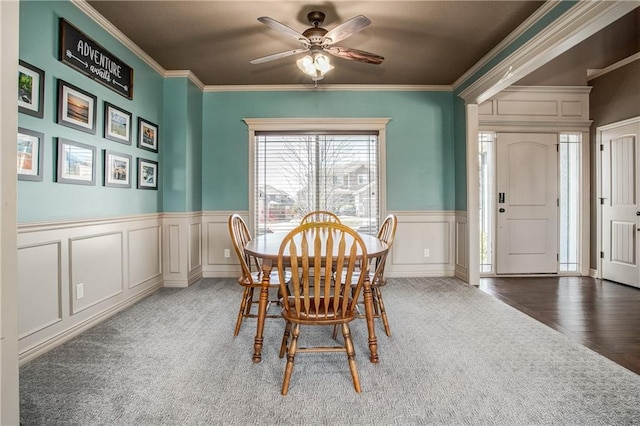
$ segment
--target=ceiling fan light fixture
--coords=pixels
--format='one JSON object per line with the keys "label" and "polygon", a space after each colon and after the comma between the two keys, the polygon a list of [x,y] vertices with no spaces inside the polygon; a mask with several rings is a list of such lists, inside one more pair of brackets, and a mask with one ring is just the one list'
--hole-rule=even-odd
{"label": "ceiling fan light fixture", "polygon": [[327,56],[320,54],[314,52],[313,56],[311,55],[307,55],[296,61],[297,64],[300,70],[311,77],[313,81],[317,81],[323,79],[325,74],[334,68],[331,64],[329,59]]}
{"label": "ceiling fan light fixture", "polygon": [[296,61],[297,64],[300,70],[304,72],[306,74],[311,76],[315,76],[316,74],[316,67],[315,69],[313,58],[309,55],[307,55],[302,58]]}
{"label": "ceiling fan light fixture", "polygon": [[333,66],[332,66],[328,57],[322,54],[318,54],[315,58],[314,64],[316,69],[320,71],[323,75],[324,74],[330,71],[335,67]]}

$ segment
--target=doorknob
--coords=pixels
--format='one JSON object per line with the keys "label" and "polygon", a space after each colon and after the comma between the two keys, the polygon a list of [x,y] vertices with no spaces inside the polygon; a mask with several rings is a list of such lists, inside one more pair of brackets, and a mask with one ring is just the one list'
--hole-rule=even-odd
{"label": "doorknob", "polygon": [[640,216],[640,211],[636,211],[636,216]]}
{"label": "doorknob", "polygon": [[504,208],[500,208],[499,211],[499,213],[504,213],[505,211],[505,209]]}

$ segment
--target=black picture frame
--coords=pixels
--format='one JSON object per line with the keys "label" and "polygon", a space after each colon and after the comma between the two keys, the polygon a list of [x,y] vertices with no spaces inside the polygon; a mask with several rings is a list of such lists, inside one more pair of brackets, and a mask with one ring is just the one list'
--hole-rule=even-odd
{"label": "black picture frame", "polygon": [[137,158],[137,176],[137,189],[143,189],[158,190],[158,179],[159,175],[158,162],[151,160],[141,158]]}
{"label": "black picture frame", "polygon": [[103,185],[107,187],[131,188],[131,167],[132,157],[133,156],[105,149],[103,152],[103,160],[104,168]]}
{"label": "black picture frame", "polygon": [[45,72],[42,70],[22,60],[19,60],[18,73],[18,112],[39,118],[43,118],[44,112],[44,98]]}
{"label": "black picture frame", "polygon": [[158,141],[159,137],[158,132],[159,130],[157,125],[151,122],[140,117],[138,117],[138,134],[137,147],[153,152],[158,152]]}
{"label": "black picture frame", "polygon": [[104,138],[113,141],[129,145],[131,145],[131,136],[132,114],[129,112],[106,101],[104,101]]}
{"label": "black picture frame", "polygon": [[43,133],[19,127],[17,134],[17,176],[18,180],[29,181],[43,181],[43,169],[44,151],[43,147],[44,135]]}
{"label": "black picture frame", "polygon": [[58,100],[57,123],[71,128],[92,134],[96,134],[97,101],[97,97],[88,92],[77,87],[63,80],[58,79]]}
{"label": "black picture frame", "polygon": [[57,161],[56,182],[63,183],[87,185],[95,185],[96,177],[96,147],[90,145],[61,138],[57,138]]}

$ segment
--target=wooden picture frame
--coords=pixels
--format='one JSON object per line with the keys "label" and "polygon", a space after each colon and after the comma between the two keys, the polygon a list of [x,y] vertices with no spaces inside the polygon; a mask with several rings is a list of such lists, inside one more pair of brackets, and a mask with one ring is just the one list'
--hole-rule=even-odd
{"label": "wooden picture frame", "polygon": [[113,141],[129,145],[131,145],[131,130],[132,114],[127,111],[112,104],[104,100],[104,138]]}
{"label": "wooden picture frame", "polygon": [[57,139],[57,165],[56,182],[63,183],[89,185],[95,185],[96,169],[96,147],[89,145],[60,138]]}
{"label": "wooden picture frame", "polygon": [[17,176],[18,180],[31,181],[43,181],[43,167],[44,151],[43,146],[44,134],[42,133],[23,128],[18,128],[17,139]]}
{"label": "wooden picture frame", "polygon": [[140,117],[138,117],[138,138],[137,147],[154,152],[158,152],[158,126],[151,122]]}
{"label": "wooden picture frame", "polygon": [[96,134],[96,121],[97,97],[58,78],[58,101],[57,122],[62,125],[89,133]]}
{"label": "wooden picture frame", "polygon": [[44,81],[45,72],[42,70],[22,60],[19,60],[18,73],[18,111],[38,118],[43,118],[44,112],[44,89],[45,79]]}
{"label": "wooden picture frame", "polygon": [[159,173],[158,166],[158,162],[146,159],[138,158],[137,161],[138,174],[137,183],[137,189],[145,189],[158,190],[158,179]]}
{"label": "wooden picture frame", "polygon": [[104,186],[108,187],[131,188],[131,166],[132,156],[125,154],[116,152],[109,150],[104,150],[104,180],[103,182]]}

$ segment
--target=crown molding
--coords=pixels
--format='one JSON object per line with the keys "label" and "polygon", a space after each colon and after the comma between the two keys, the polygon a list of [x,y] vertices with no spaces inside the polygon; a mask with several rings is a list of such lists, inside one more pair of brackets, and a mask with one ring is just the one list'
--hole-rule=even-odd
{"label": "crown molding", "polygon": [[580,1],[534,37],[459,94],[468,103],[481,103],[490,98],[546,63],[639,6],[639,1],[627,1],[619,0],[598,2],[592,1]]}
{"label": "crown molding", "polygon": [[318,92],[329,91],[420,91],[441,91],[445,92],[453,90],[452,86],[446,85],[345,85],[320,85],[315,88],[312,84],[306,85],[295,85],[210,85],[204,86],[204,92],[224,92],[279,91],[314,91]]}
{"label": "crown molding", "polygon": [[537,10],[497,45],[453,83],[453,88],[456,89],[498,55],[502,51],[528,30],[554,7],[556,6],[555,2],[546,2]]}
{"label": "crown molding", "polygon": [[169,78],[177,78],[181,77],[183,78],[187,78],[191,81],[203,92],[206,87],[192,71],[188,70],[173,70],[171,71],[165,71],[163,74],[164,77]]}
{"label": "crown molding", "polygon": [[587,81],[593,80],[615,70],[623,67],[639,59],[640,59],[640,52],[637,53],[615,63],[603,69],[587,69]]}
{"label": "crown molding", "polygon": [[92,7],[84,0],[69,0],[73,4],[106,31],[112,36],[119,41],[126,47],[157,72],[161,75],[164,75],[166,71],[152,58],[111,23]]}

